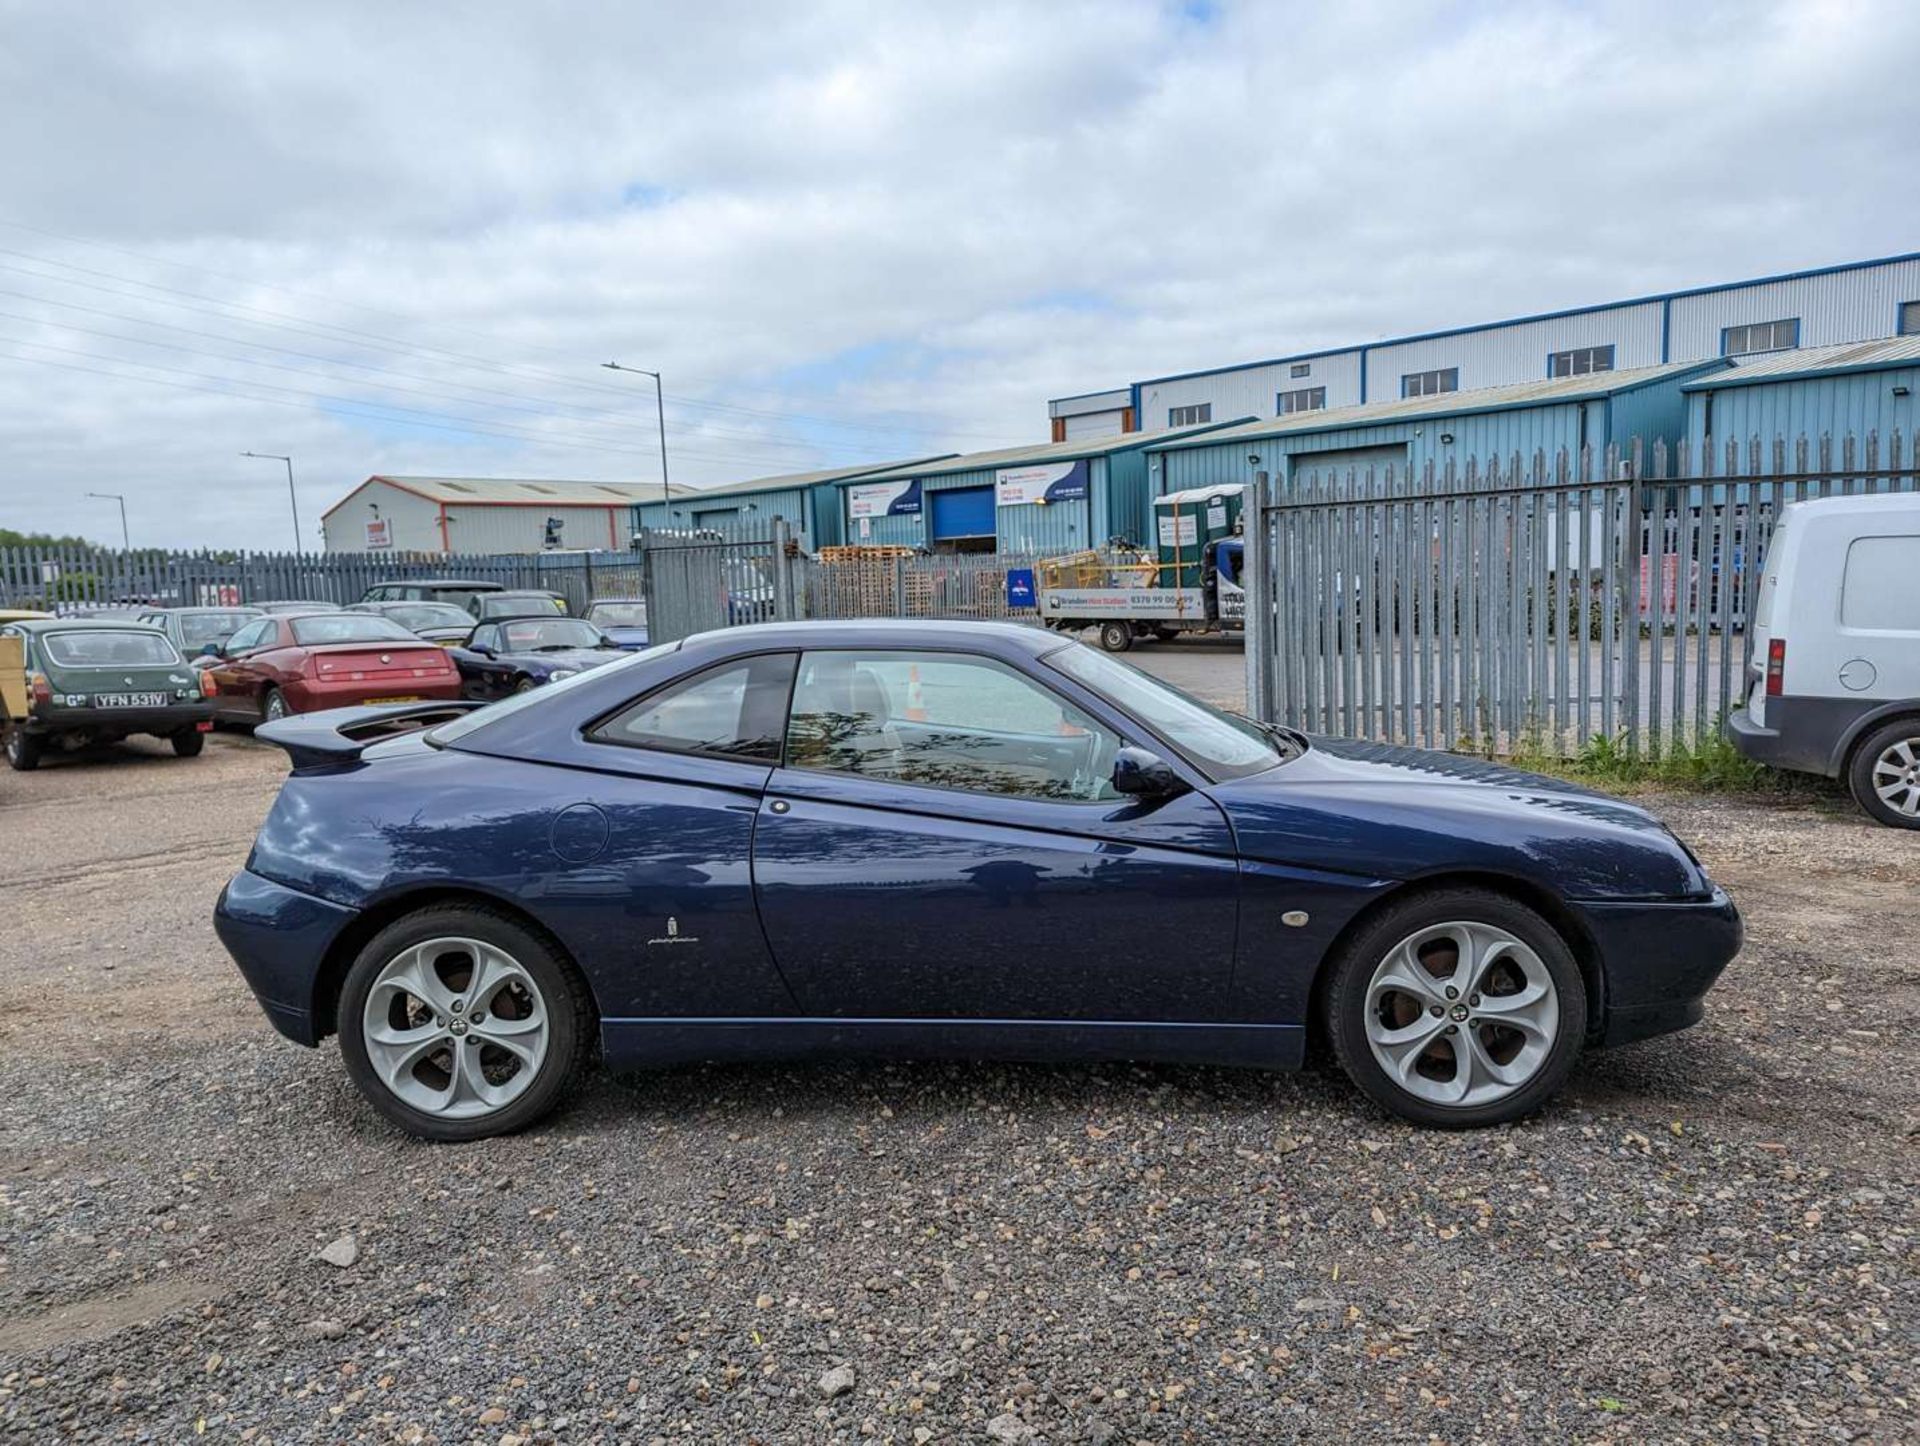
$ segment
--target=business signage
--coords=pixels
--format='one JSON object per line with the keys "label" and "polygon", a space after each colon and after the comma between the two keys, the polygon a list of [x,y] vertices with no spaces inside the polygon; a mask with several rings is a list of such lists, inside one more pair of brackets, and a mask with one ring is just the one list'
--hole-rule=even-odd
{"label": "business signage", "polygon": [[848,518],[858,521],[878,517],[918,515],[922,507],[922,489],[920,481],[916,480],[852,484],[847,489]]}
{"label": "business signage", "polygon": [[1086,498],[1089,492],[1090,463],[1085,459],[1069,462],[998,470],[996,474],[996,504],[1001,507],[1028,504],[1046,504]]}
{"label": "business signage", "polygon": [[390,549],[393,544],[390,518],[373,518],[365,521],[365,549],[369,551]]}

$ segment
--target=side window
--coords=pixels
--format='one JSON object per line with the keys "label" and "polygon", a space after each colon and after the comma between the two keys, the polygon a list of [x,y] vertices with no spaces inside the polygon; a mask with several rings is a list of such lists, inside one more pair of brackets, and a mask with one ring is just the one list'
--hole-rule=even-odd
{"label": "side window", "polygon": [[1841,625],[1867,631],[1920,632],[1920,589],[1912,581],[1920,571],[1920,535],[1856,537],[1849,546],[1842,589]]}
{"label": "side window", "polygon": [[782,733],[795,660],[793,654],[777,654],[718,665],[646,696],[594,729],[590,735],[594,741],[677,752],[706,753],[775,764],[780,761]]}
{"label": "side window", "polygon": [[810,652],[801,660],[787,733],[787,765],[798,769],[848,773],[879,780],[975,793],[1060,801],[1098,801],[1116,798],[1110,779],[1118,738],[1066,700],[1014,668],[985,657],[962,653]]}
{"label": "side window", "polygon": [[273,625],[269,619],[260,619],[238,631],[228,642],[227,649],[228,654],[236,655],[258,647]]}
{"label": "side window", "polygon": [[475,628],[469,638],[469,646],[475,648],[484,648],[498,652],[500,648],[499,628],[489,625]]}

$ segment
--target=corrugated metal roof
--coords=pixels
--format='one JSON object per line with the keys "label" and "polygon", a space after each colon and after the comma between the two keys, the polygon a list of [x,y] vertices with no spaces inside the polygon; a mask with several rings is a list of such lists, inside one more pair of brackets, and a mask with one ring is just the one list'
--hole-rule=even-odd
{"label": "corrugated metal roof", "polygon": [[[943,460],[956,454],[942,453],[914,459],[871,463],[752,479],[709,487],[675,488],[675,494],[696,501],[710,497],[733,496],[799,489]],[[660,498],[656,487],[652,495],[639,500],[657,502]]]}
{"label": "corrugated metal roof", "polygon": [[1784,351],[1739,360],[1731,370],[1688,383],[1682,390],[1720,389],[1724,387],[1920,365],[1920,336],[1910,335],[1873,341]]}
{"label": "corrugated metal roof", "polygon": [[[534,479],[427,477],[376,474],[366,480],[392,483],[439,503],[474,505],[547,502],[553,505],[585,506],[590,505],[615,506],[662,497],[661,484]],[[695,490],[675,484],[669,489],[676,498]]]}
{"label": "corrugated metal roof", "polygon": [[1727,363],[1714,360],[1603,372],[1574,377],[1544,379],[1517,384],[1298,413],[1227,428],[1201,438],[1185,437],[1169,441],[1170,433],[1153,433],[1149,450],[1158,451],[1190,446],[1220,444],[1287,434],[1301,434],[1418,419],[1598,399],[1666,379],[1683,377],[1709,370],[1724,371]]}
{"label": "corrugated metal roof", "polygon": [[879,480],[946,475],[952,473],[1096,457],[1235,427],[1246,418],[1152,432],[1133,432],[965,454],[952,455],[931,464],[913,464],[867,475],[860,480]]}

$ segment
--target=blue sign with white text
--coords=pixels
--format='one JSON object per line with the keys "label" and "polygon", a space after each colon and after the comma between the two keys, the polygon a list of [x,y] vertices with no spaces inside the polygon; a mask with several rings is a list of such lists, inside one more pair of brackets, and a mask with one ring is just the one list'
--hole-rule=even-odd
{"label": "blue sign with white text", "polygon": [[1028,568],[1010,569],[1006,576],[1007,605],[1011,609],[1032,608],[1037,606],[1035,570]]}

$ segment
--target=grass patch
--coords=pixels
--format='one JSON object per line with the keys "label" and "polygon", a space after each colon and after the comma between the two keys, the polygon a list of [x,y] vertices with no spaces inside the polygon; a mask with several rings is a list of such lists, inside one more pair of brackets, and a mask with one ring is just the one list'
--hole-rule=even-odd
{"label": "grass patch", "polygon": [[1681,739],[1663,740],[1656,751],[1629,753],[1622,736],[1595,735],[1571,758],[1547,751],[1537,738],[1521,738],[1510,760],[1515,767],[1615,791],[1662,790],[1708,793],[1737,793],[1815,798],[1833,794],[1836,785],[1829,779],[1767,768],[1743,757],[1730,743],[1716,734],[1693,744]]}

